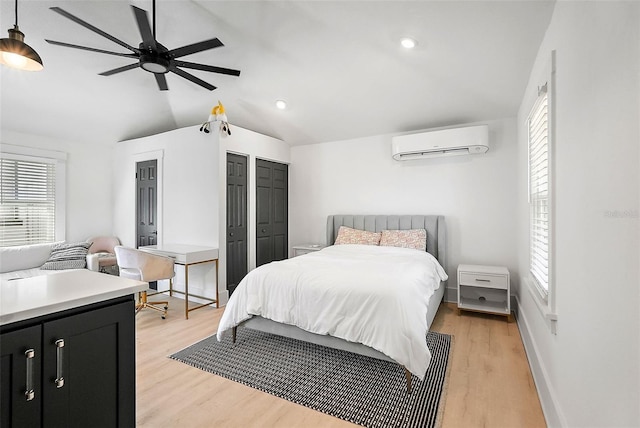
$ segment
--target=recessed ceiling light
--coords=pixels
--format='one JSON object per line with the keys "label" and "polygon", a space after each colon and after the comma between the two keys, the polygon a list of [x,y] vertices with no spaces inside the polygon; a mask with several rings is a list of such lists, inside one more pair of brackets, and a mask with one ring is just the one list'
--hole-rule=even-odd
{"label": "recessed ceiling light", "polygon": [[287,108],[287,104],[286,101],[282,100],[276,100],[275,104],[278,109],[283,110]]}
{"label": "recessed ceiling light", "polygon": [[417,43],[414,39],[407,37],[403,38],[402,38],[400,42],[403,47],[407,49],[411,49],[415,47],[417,44]]}

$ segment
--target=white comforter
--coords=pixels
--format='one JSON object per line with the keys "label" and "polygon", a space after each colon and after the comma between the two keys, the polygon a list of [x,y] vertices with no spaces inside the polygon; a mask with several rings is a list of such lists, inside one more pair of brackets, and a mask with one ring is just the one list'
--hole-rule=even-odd
{"label": "white comforter", "polygon": [[218,328],[217,337],[220,341],[225,331],[256,315],[282,323],[294,325],[313,333],[330,335],[369,346],[385,354],[423,380],[431,355],[425,339],[427,331],[426,315],[429,298],[447,276],[444,270],[432,255],[424,251],[400,248],[360,245],[334,245],[313,253],[261,266],[248,273],[238,286],[227,304]]}

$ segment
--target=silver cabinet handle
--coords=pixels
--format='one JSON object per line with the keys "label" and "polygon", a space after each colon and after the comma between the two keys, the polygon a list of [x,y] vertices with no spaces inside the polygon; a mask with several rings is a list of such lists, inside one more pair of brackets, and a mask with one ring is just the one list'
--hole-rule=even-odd
{"label": "silver cabinet handle", "polygon": [[486,279],[480,279],[476,278],[475,281],[482,282],[491,282],[490,280]]}
{"label": "silver cabinet handle", "polygon": [[57,388],[61,388],[64,386],[63,367],[63,349],[65,345],[64,339],[59,339],[55,341],[56,349],[56,375],[55,384]]}
{"label": "silver cabinet handle", "polygon": [[34,363],[35,353],[34,349],[29,349],[25,351],[26,363],[26,386],[25,395],[26,401],[30,401],[35,398],[34,383]]}

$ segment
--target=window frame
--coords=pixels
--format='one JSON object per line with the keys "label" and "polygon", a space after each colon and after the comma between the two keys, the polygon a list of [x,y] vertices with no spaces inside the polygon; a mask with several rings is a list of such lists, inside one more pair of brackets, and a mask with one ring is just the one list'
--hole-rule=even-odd
{"label": "window frame", "polygon": [[[556,99],[556,51],[552,49],[550,61],[545,68],[544,78],[539,79],[540,85],[535,88],[539,92],[533,98],[532,106],[526,120],[527,156],[526,154],[527,168],[528,226],[528,268],[524,281],[535,303],[545,320],[552,334],[557,334],[556,292],[555,263],[555,165],[556,117],[555,103]],[[539,105],[542,90],[546,90],[547,102],[547,149],[548,163],[547,167],[548,193],[548,242],[547,246],[548,270],[547,290],[542,287],[531,271],[531,238],[532,218],[531,195],[530,146],[530,135],[529,125],[532,114]]]}
{"label": "window frame", "polygon": [[[67,154],[63,152],[5,144],[0,145],[0,157],[6,159],[53,164],[55,168],[55,193],[54,230],[54,234],[52,242],[64,241],[66,233],[66,166]],[[0,247],[8,247],[2,242],[0,242]],[[23,245],[32,245],[30,244],[20,244]]]}
{"label": "window frame", "polygon": [[[543,301],[548,304],[549,289],[551,282],[551,266],[553,257],[552,250],[552,200],[551,196],[553,179],[551,168],[551,129],[550,95],[548,89],[548,82],[538,88],[538,95],[527,119],[527,149],[529,221],[529,277]],[[532,146],[534,142],[532,136],[532,128],[538,120],[536,116],[543,104],[546,104],[544,114],[546,118],[545,143],[543,149],[547,150],[546,171],[545,178],[547,182],[546,198],[541,198],[538,192],[533,192],[534,182],[532,167]],[[535,218],[535,206],[540,201],[546,202],[547,214],[547,231],[546,258],[547,269],[544,273],[547,277],[546,284],[544,284],[534,265],[536,261],[533,254],[535,250],[533,242],[534,238],[535,221],[540,217]]]}

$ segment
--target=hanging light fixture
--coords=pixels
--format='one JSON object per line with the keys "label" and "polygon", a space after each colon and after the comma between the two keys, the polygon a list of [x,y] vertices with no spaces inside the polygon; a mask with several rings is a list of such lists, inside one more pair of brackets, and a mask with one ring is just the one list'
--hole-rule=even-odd
{"label": "hanging light fixture", "polygon": [[39,71],[43,69],[43,65],[42,60],[36,51],[24,42],[24,34],[19,30],[18,23],[18,0],[15,0],[15,21],[14,28],[8,30],[9,38],[4,38],[0,39],[0,63],[13,68],[30,71]]}

